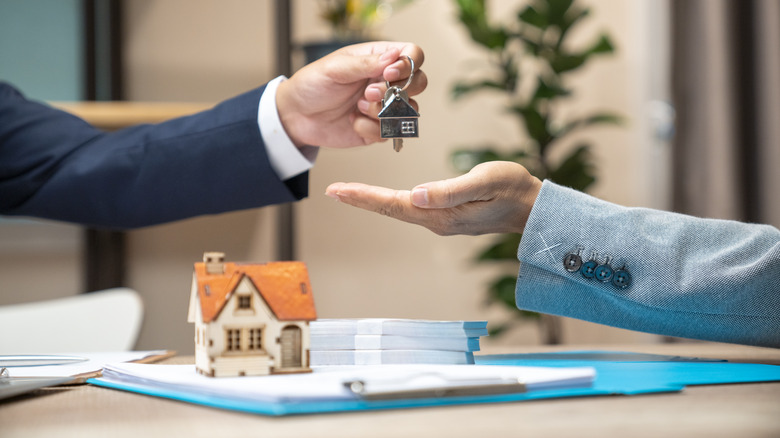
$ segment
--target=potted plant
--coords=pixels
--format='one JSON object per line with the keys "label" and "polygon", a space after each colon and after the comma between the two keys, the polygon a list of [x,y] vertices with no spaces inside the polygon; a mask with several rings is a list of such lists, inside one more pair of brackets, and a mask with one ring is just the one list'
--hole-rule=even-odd
{"label": "potted plant", "polygon": [[332,38],[325,41],[304,44],[304,50],[307,62],[313,61],[339,48],[352,44],[374,40],[376,27],[390,16],[393,11],[411,2],[411,0],[320,0],[320,17],[328,23],[332,31]]}
{"label": "potted plant", "polygon": [[[522,164],[535,176],[583,191],[587,190],[596,180],[594,167],[590,152],[590,144],[581,140],[573,145],[566,141],[576,132],[594,125],[620,123],[619,116],[605,112],[598,112],[566,120],[558,116],[561,106],[574,92],[565,80],[580,69],[595,56],[612,53],[615,49],[609,37],[603,33],[584,49],[574,49],[567,43],[572,29],[589,15],[590,10],[574,0],[533,0],[519,9],[512,20],[504,24],[489,22],[486,0],[456,0],[460,22],[465,26],[472,40],[487,51],[491,74],[486,78],[457,82],[452,89],[453,98],[457,100],[477,92],[491,92],[501,96],[505,103],[505,110],[514,115],[522,134],[508,147],[489,144],[476,148],[461,148],[452,154],[453,165],[460,171],[466,172],[479,163],[494,160],[516,161]],[[560,321],[556,318],[519,310],[515,304],[515,289],[517,266],[516,252],[521,238],[517,233],[502,236],[478,254],[477,261],[487,263],[505,263],[508,271],[492,281],[488,289],[488,304],[498,303],[512,310],[512,317],[490,328],[492,334],[496,336],[529,317],[539,319],[544,343],[560,343]]]}

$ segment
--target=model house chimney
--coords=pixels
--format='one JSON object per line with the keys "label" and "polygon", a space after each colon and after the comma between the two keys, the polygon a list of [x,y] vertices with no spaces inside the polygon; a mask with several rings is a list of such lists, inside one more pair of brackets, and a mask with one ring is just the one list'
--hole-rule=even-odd
{"label": "model house chimney", "polygon": [[224,264],[225,254],[221,252],[205,252],[203,258],[204,263],[208,274],[224,274]]}

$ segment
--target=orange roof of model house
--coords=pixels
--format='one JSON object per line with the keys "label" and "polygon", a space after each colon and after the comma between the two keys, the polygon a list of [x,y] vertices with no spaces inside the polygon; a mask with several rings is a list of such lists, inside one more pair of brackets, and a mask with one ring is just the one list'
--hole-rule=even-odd
{"label": "orange roof of model house", "polygon": [[308,321],[316,319],[316,313],[307,269],[303,262],[274,262],[263,264],[248,264],[229,262],[223,262],[224,273],[207,273],[205,262],[197,262],[195,266],[199,301],[204,322],[211,322],[217,317],[242,279],[248,277],[279,321],[299,320]]}

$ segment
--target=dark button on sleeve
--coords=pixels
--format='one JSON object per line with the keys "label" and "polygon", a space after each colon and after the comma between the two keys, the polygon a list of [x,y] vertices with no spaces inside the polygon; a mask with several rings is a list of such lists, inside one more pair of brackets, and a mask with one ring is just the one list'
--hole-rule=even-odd
{"label": "dark button on sleeve", "polygon": [[563,260],[563,264],[566,271],[571,272],[577,272],[581,268],[582,264],[582,260],[581,255],[582,247],[578,247],[578,250],[576,254],[572,252],[566,255]]}
{"label": "dark button on sleeve", "polygon": [[625,289],[629,287],[632,282],[632,278],[631,274],[627,271],[625,267],[615,271],[612,280],[613,285],[620,289]]}

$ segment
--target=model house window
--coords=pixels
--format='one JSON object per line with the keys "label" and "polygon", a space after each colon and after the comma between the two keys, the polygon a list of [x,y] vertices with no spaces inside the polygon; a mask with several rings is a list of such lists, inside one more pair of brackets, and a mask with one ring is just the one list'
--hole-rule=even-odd
{"label": "model house window", "polygon": [[241,330],[237,329],[229,329],[226,331],[227,337],[227,348],[226,346],[227,351],[241,351],[241,344],[240,340],[241,336]]}
{"label": "model house window", "polygon": [[238,308],[241,309],[251,309],[251,296],[247,295],[241,295],[243,296],[238,296]]}
{"label": "model house window", "polygon": [[249,329],[248,350],[258,350],[262,349],[262,328],[253,328]]}

